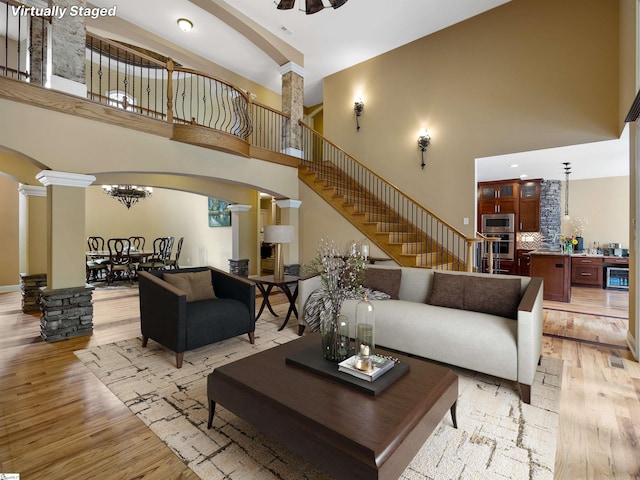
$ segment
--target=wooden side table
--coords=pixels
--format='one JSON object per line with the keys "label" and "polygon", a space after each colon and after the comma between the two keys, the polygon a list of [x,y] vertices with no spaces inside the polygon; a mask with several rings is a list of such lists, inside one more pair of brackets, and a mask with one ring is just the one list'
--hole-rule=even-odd
{"label": "wooden side table", "polygon": [[[249,277],[248,279],[256,284],[263,297],[262,303],[256,317],[256,321],[258,320],[266,306],[273,316],[278,316],[274,311],[269,301],[269,295],[275,286],[284,293],[289,301],[289,307],[284,321],[277,331],[282,331],[287,324],[292,313],[298,318],[298,314],[295,303],[298,295],[298,290],[297,283],[300,277],[293,275],[285,275],[283,280],[275,280],[274,275],[268,275],[266,276],[261,276]],[[296,284],[292,292],[289,286],[291,284]]]}

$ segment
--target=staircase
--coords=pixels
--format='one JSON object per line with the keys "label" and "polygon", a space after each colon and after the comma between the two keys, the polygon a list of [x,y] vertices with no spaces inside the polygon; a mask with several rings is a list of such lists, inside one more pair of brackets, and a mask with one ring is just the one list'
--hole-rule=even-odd
{"label": "staircase", "polygon": [[369,240],[402,266],[454,270],[471,270],[471,264],[467,260],[471,255],[475,239],[468,240],[464,235],[443,221],[328,141],[316,132],[302,124],[305,157],[299,165],[299,178],[366,236]]}

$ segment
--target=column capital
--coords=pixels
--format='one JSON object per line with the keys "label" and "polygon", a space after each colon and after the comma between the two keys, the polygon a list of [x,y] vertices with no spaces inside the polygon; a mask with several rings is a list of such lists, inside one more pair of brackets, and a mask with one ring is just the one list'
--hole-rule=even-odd
{"label": "column capital", "polygon": [[36,186],[20,184],[19,185],[18,191],[26,197],[32,196],[35,197],[46,197],[47,192],[46,191],[46,187],[42,186]]}
{"label": "column capital", "polygon": [[300,208],[302,202],[300,200],[290,199],[284,199],[280,200],[276,200],[276,205],[281,208],[293,208],[297,209]]}
{"label": "column capital", "polygon": [[307,71],[303,67],[292,62],[289,62],[283,65],[282,64],[278,69],[279,74],[283,77],[286,73],[293,72],[303,78],[307,75]]}
{"label": "column capital", "polygon": [[96,176],[65,172],[61,172],[49,170],[44,170],[36,175],[36,179],[40,181],[45,187],[50,186],[62,186],[83,187],[87,187],[93,183],[96,179]]}
{"label": "column capital", "polygon": [[245,212],[251,210],[252,206],[250,205],[233,204],[228,206],[228,210],[232,212]]}

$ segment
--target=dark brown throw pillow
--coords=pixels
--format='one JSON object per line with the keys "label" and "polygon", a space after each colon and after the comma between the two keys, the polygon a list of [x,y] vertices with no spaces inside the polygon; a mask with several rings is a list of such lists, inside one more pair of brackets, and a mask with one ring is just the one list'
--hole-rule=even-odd
{"label": "dark brown throw pillow", "polygon": [[204,300],[216,298],[213,288],[210,271],[203,271],[199,272],[190,272],[170,274],[163,275],[163,279],[186,293],[186,298],[187,302]]}
{"label": "dark brown throw pillow", "polygon": [[431,305],[460,309],[464,309],[464,301],[465,281],[467,276],[461,275],[447,274],[434,272],[431,293],[426,302]]}
{"label": "dark brown throw pillow", "polygon": [[388,269],[369,267],[365,270],[364,287],[383,292],[389,295],[391,299],[398,300],[399,298],[399,294],[402,271],[401,269]]}
{"label": "dark brown throw pillow", "polygon": [[516,319],[521,296],[521,283],[520,279],[481,277],[467,276],[467,281],[464,292],[464,309],[467,310],[490,314],[508,318]]}

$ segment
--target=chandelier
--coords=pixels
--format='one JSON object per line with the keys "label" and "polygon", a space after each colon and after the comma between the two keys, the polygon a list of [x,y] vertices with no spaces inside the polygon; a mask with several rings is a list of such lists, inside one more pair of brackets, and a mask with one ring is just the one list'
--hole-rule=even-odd
{"label": "chandelier", "polygon": [[133,205],[135,205],[140,200],[151,196],[153,191],[151,187],[145,187],[133,185],[102,185],[103,192],[109,196],[119,201],[129,209]]}
{"label": "chandelier", "polygon": [[[325,8],[322,0],[306,0],[305,14],[311,14],[316,13]],[[292,9],[294,6],[295,0],[280,0],[277,5],[277,9]],[[338,8],[347,2],[349,0],[328,0],[330,4],[334,9]]]}

